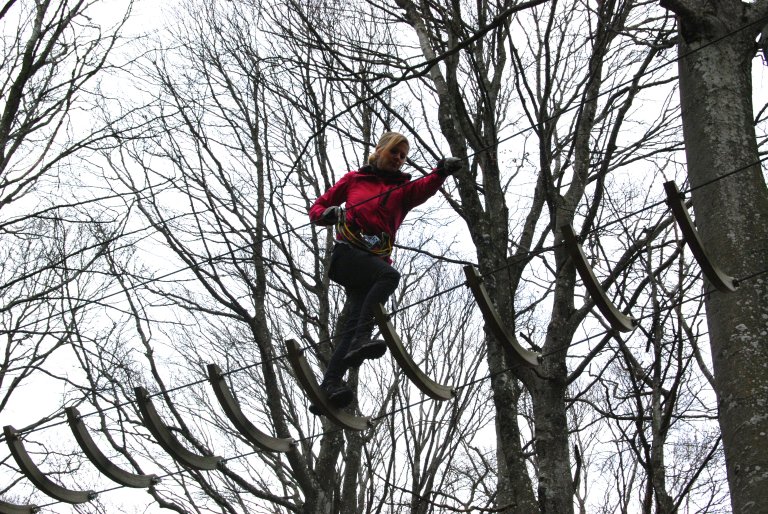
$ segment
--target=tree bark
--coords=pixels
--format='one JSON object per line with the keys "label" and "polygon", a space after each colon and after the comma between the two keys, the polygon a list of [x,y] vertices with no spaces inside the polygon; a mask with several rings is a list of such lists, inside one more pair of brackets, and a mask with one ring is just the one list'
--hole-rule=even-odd
{"label": "tree bark", "polygon": [[[736,0],[704,6],[687,2],[670,2],[663,4],[678,13],[682,40],[679,46],[680,93],[688,171],[697,226],[713,261],[734,277],[749,277],[768,268],[768,191],[761,171],[753,117],[751,67],[759,26],[748,27],[768,12],[768,3],[763,1],[751,5]],[[706,283],[706,307],[722,435],[733,511],[738,514],[757,511],[768,504],[768,351],[766,332],[768,324],[768,275],[758,275],[744,279],[736,293],[721,293]]]}

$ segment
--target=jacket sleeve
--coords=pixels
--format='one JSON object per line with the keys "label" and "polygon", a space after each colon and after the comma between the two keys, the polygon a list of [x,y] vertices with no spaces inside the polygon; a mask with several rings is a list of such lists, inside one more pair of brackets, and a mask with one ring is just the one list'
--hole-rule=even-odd
{"label": "jacket sleeve", "polygon": [[409,183],[404,187],[403,202],[406,212],[417,206],[423,203],[437,192],[447,178],[433,172]]}
{"label": "jacket sleeve", "polygon": [[335,184],[316,200],[309,210],[309,216],[311,221],[318,225],[331,225],[332,223],[321,220],[322,213],[329,207],[342,205],[346,200],[347,196],[347,191],[350,181],[350,176],[352,172],[346,174]]}

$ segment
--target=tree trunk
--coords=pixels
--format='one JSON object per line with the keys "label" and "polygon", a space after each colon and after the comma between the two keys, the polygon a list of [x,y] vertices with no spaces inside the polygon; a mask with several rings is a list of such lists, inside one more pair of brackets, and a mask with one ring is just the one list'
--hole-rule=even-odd
{"label": "tree trunk", "polygon": [[[680,15],[682,41],[679,48],[680,91],[688,170],[697,227],[713,261],[730,275],[743,278],[768,269],[768,193],[761,172],[753,118],[751,72],[755,31],[735,31],[745,25],[747,5],[740,2],[725,2],[731,8],[719,7],[723,12]],[[768,346],[768,275],[759,275],[744,279],[736,293],[721,293],[706,283],[706,307],[720,419],[733,511],[738,514],[758,511],[768,504]],[[724,177],[728,172],[740,170],[729,177]]]}
{"label": "tree trunk", "polygon": [[[565,408],[567,369],[566,364],[565,351],[552,353],[543,360],[535,379],[529,381],[536,424],[535,431],[535,442],[538,473],[538,499],[540,512],[548,514],[567,514],[573,512],[573,483],[570,464],[568,423]],[[544,349],[561,348],[566,349],[573,338],[573,330],[575,271],[564,248],[560,247],[554,250],[558,273],[551,318],[547,333]]]}

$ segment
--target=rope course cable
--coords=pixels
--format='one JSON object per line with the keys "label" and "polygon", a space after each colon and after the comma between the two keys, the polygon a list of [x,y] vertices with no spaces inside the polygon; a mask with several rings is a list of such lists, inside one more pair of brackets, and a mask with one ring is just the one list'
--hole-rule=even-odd
{"label": "rope course cable", "polygon": [[[541,354],[541,358],[555,354],[593,340],[617,332],[610,328],[580,339],[550,350]],[[491,380],[497,376],[516,370],[524,366],[518,363],[496,372],[489,373],[484,376],[453,386],[456,391],[458,391],[487,380]],[[402,406],[371,418],[372,422],[377,421],[429,401],[426,397],[420,400]],[[671,311],[687,303],[698,300],[712,293],[704,292],[699,295],[682,299],[667,305],[662,310]],[[339,428],[333,428],[319,433],[295,439],[296,442],[309,441],[325,435],[343,430]],[[767,273],[768,269],[764,269],[737,279],[742,283]],[[221,461],[226,462],[263,452],[256,450],[230,457],[223,457]],[[125,488],[125,486],[118,486],[95,492],[97,494]],[[168,473],[164,475],[156,475],[159,479],[184,472],[180,471],[173,473]],[[651,317],[655,314],[651,313],[637,318],[639,321]],[[62,502],[53,502],[42,506],[51,506]],[[173,390],[191,386],[192,384],[186,384]],[[41,428],[27,432],[27,434],[41,430]],[[206,381],[202,380],[194,383],[199,384]],[[55,425],[52,425],[44,428],[50,428]]]}
{"label": "rope course cable", "polygon": [[[411,308],[454,290],[462,287],[466,284],[461,284],[436,293],[411,304],[401,307],[391,313],[394,314],[405,311],[406,309]],[[154,397],[178,391],[195,385],[199,385],[206,382],[206,379],[201,379],[196,381],[179,385],[150,395],[150,397]],[[65,420],[53,423],[41,425],[29,430],[19,430],[18,433],[24,435],[40,430],[66,424]],[[263,364],[267,361],[261,361],[253,364],[246,365],[236,369],[223,372],[224,376],[234,373],[250,369]],[[110,410],[131,405],[132,402],[126,401],[96,412],[83,414],[82,417],[100,413],[108,412]],[[738,172],[748,169],[751,165],[747,165],[708,182],[708,185],[717,181],[731,176]],[[554,245],[549,247],[538,250],[531,251],[519,257],[523,258],[529,255],[534,256],[551,250],[560,245]],[[319,341],[313,344],[306,345],[302,350],[309,349],[329,342],[340,334],[336,334],[328,339]],[[507,269],[510,265],[506,265],[491,271],[488,275]],[[645,208],[634,213],[635,214],[642,212],[647,209],[655,207],[663,202],[657,202]],[[744,280],[765,273],[765,271],[761,271],[740,280]],[[275,357],[269,360],[275,360],[283,358],[287,355],[283,354]],[[159,278],[166,278],[172,274],[179,272],[179,269]],[[125,291],[121,290],[113,294],[121,294]],[[157,276],[155,279],[149,280],[144,284],[149,283],[153,280],[158,280]],[[4,441],[4,436],[0,436],[0,442]],[[102,297],[102,301],[112,295]],[[552,354],[548,353],[541,356],[543,357]],[[280,263],[288,268],[288,264]],[[592,230],[599,230],[599,226]],[[131,286],[134,288],[139,286]]]}
{"label": "rope course cable", "polygon": [[[216,256],[207,257],[197,262],[181,267],[158,276],[147,279],[131,286],[100,297],[94,302],[103,302],[111,298],[153,283],[167,279],[177,274],[205,264],[211,264],[218,261],[230,260],[235,251],[242,251],[255,243],[248,243]],[[753,166],[768,161],[768,156],[730,171],[693,188],[682,190],[680,194],[685,194],[697,189],[708,186],[719,181],[748,170]],[[586,234],[592,234],[663,204],[665,200],[660,200],[593,228]],[[263,243],[276,238],[315,224],[314,222],[307,223],[260,239],[257,244]],[[261,257],[265,262],[311,276],[309,273],[295,267],[288,263],[284,263],[270,258]],[[516,256],[519,260],[530,256],[534,256],[559,247],[563,243],[559,243],[539,250],[532,250]],[[79,250],[71,255],[75,255],[111,242],[116,241],[125,236],[125,233],[105,241],[103,241]],[[386,192],[371,197],[351,206],[351,208],[383,196]],[[181,218],[193,215],[192,213],[185,213],[173,217],[166,221],[174,221]],[[153,227],[142,227],[127,234],[132,235],[148,230]],[[489,273],[508,269],[511,265],[505,265]],[[443,260],[456,263],[451,259],[444,259],[440,256],[431,256],[437,260]],[[53,314],[47,318],[38,318],[36,322],[53,319]],[[24,328],[23,324],[16,328]],[[3,329],[0,334],[7,333]]]}
{"label": "rope course cable", "polygon": [[[168,274],[146,280],[143,284],[133,285],[128,290],[132,290],[156,281],[164,279],[193,267],[199,266],[207,262],[213,263],[213,262],[234,254],[235,251],[240,251],[245,249],[252,245],[252,242],[241,247],[237,247],[224,254],[214,257],[209,257],[200,262],[196,262],[168,273]],[[766,157],[748,165],[738,168],[687,191],[688,192],[695,190],[749,169],[753,166],[761,163],[768,158]],[[558,348],[550,350],[542,354],[542,357],[554,354],[604,335],[608,334],[613,330],[609,329],[600,334],[592,335],[588,338],[573,342]],[[415,306],[423,303],[461,287],[466,284],[459,284],[413,303],[402,307],[392,313],[402,312]],[[642,209],[607,223],[590,231],[593,232],[619,222],[626,218],[634,216],[649,209],[657,207],[664,202],[657,202],[646,206]],[[498,374],[513,371],[522,365],[518,364],[500,372],[455,386],[458,389],[462,389],[480,381],[491,379]],[[311,222],[306,224],[283,231],[261,239],[260,242],[264,242],[299,230],[313,224]],[[378,420],[427,401],[427,399],[424,399],[383,414],[371,419]],[[187,383],[168,389],[164,389],[161,394],[166,394],[206,382],[205,379],[198,381]],[[280,355],[267,360],[245,366],[225,373],[230,374],[249,369],[269,361],[284,358],[286,355]],[[539,255],[549,251],[559,246],[559,244],[549,247],[524,253],[520,258]],[[758,271],[739,279],[739,282],[745,282],[767,273],[768,269]],[[669,310],[690,301],[694,301],[709,293],[704,293],[695,297],[687,298],[679,303],[664,307]],[[310,440],[341,429],[332,429],[326,431],[299,439],[297,441]],[[503,139],[466,157],[468,158],[476,155],[481,151],[485,151],[515,136],[521,134],[518,133],[507,139]],[[256,451],[245,454],[225,458],[224,462],[246,457],[261,452]],[[29,434],[47,428],[54,427],[64,422],[52,425],[48,425],[44,427],[36,427],[35,429],[18,433]],[[734,34],[753,25],[752,23],[722,37],[709,44],[719,41],[730,35]],[[103,297],[100,301],[103,301],[115,295],[126,293],[125,288],[119,291]],[[694,52],[700,50],[709,45],[704,45],[682,56],[678,56],[677,60],[681,59]],[[384,192],[352,206],[353,207],[382,196]],[[311,344],[305,347],[305,349],[312,348],[329,341],[327,340]],[[510,264],[492,271],[488,274],[495,273],[508,268],[515,264]],[[124,486],[119,486],[102,490],[101,492],[108,492],[124,488]],[[110,409],[126,406],[133,402],[127,402],[106,409],[107,412]],[[649,71],[658,71],[661,67],[669,65],[671,61],[661,65],[653,70]],[[179,473],[183,473],[185,471],[181,471],[160,476],[163,477],[172,476]],[[290,264],[278,263],[293,270],[295,267]],[[49,504],[43,505],[40,507],[48,507],[61,502],[54,502]],[[641,320],[653,315],[649,314],[637,319]],[[150,227],[145,227],[134,232],[135,234]],[[594,101],[597,97],[585,101]],[[179,217],[189,215],[189,214],[179,215]],[[105,412],[105,410],[100,410],[99,413]],[[163,220],[164,223],[171,220]],[[556,115],[561,115],[562,111]],[[532,127],[527,129],[531,131]],[[95,245],[89,248],[95,248]],[[85,251],[84,248],[79,251]]]}
{"label": "rope course cable", "polygon": [[[521,364],[516,364],[495,372],[490,372],[485,375],[454,386],[457,391],[491,380],[498,376],[511,372],[524,366]],[[573,347],[616,332],[615,330],[610,328],[543,353],[542,357],[551,355]],[[390,410],[371,418],[372,422],[378,421],[430,401],[431,400],[426,397]],[[296,442],[310,441],[331,434],[341,432],[343,428],[335,427],[320,432],[295,439]],[[709,293],[703,293],[694,297],[686,298],[668,305],[663,309],[670,311],[682,305],[700,299]],[[222,457],[222,464],[266,452],[259,450],[238,454],[234,456]],[[739,282],[744,282],[753,277],[768,273],[767,269],[739,278]],[[123,486],[116,486],[94,492],[96,496],[104,493],[127,488]],[[183,470],[156,475],[159,480],[183,473],[187,470]],[[40,505],[40,509],[62,503],[58,501]],[[638,318],[640,320],[652,317],[652,313]]]}
{"label": "rope course cable", "polygon": [[[407,305],[400,307],[390,314],[396,314],[419,305],[464,286],[466,282],[446,289]],[[224,376],[254,368],[270,361],[285,358],[287,353],[275,356],[267,361],[261,361],[223,372]],[[173,387],[157,393],[149,394],[150,398],[177,391],[189,387],[205,383],[207,379],[201,379],[196,381]],[[536,250],[532,250],[516,256],[518,260],[536,256],[552,250],[564,244],[558,242],[557,244]],[[158,280],[162,280],[189,268],[185,267],[131,286],[128,290],[133,290],[144,285],[150,284]],[[710,181],[703,185],[707,186],[749,169],[755,163],[737,168]],[[66,420],[62,419],[61,421],[41,425],[29,430],[19,429],[18,434],[25,435],[40,430],[65,424]],[[343,334],[343,332],[305,346],[301,350],[311,349],[323,344],[328,344],[335,338]],[[101,412],[107,412],[113,409],[124,407],[132,404],[132,401],[125,401],[97,412],[81,414],[85,417]],[[510,263],[490,271],[483,276],[491,275],[508,269],[516,264]],[[634,212],[631,214],[636,215],[650,209],[661,205],[664,201],[659,201]],[[114,293],[101,297],[98,302],[103,302],[112,297],[126,293],[123,288]],[[618,221],[614,220],[594,228],[591,232],[599,230],[606,226],[616,223]],[[271,260],[285,267],[294,268],[289,264]],[[220,257],[205,259],[210,261],[222,259],[226,253]],[[0,434],[0,442],[4,441],[4,436]],[[764,162],[768,157],[757,162]],[[756,275],[763,273],[759,271]]]}
{"label": "rope course cable", "polygon": [[[100,302],[153,283],[164,280],[172,276],[200,265],[222,261],[233,255],[234,251],[240,251],[250,247],[252,242],[217,256],[207,257],[200,262],[181,267],[156,277],[152,277],[124,289],[120,289],[112,293],[104,295],[93,301]],[[593,228],[587,234],[596,233],[608,227],[664,204],[666,200],[660,200]],[[739,167],[694,188],[682,190],[680,194],[685,194],[697,189],[711,185],[721,180],[729,178],[741,172],[747,171],[753,166],[768,161],[768,156],[752,163]],[[563,243],[558,243],[541,249],[528,251],[515,256],[518,260],[536,256],[559,247]],[[281,262],[274,259],[261,257],[265,262],[310,276],[310,274],[288,263]],[[315,222],[311,222],[270,236],[265,237],[258,241],[259,244],[300,229],[315,224]],[[509,269],[513,264],[507,264],[487,273],[490,274]],[[386,193],[381,193],[351,206],[351,208],[382,196]],[[435,255],[430,256],[435,259],[453,263],[458,263],[454,260]],[[88,249],[93,249],[105,243],[101,242],[77,251],[77,254]],[[132,231],[131,235],[150,229],[150,226]],[[54,319],[54,314],[46,318],[38,318],[36,322]],[[191,215],[191,212],[171,218],[174,220]],[[116,241],[121,237],[114,237],[106,242]],[[6,330],[0,330],[0,334],[5,334]],[[477,263],[467,262],[472,265],[477,266]],[[412,249],[400,247],[407,251]],[[26,327],[21,325],[17,329]]]}
{"label": "rope course cable", "polygon": [[[304,224],[284,230],[262,238],[255,242],[250,242],[233,248],[228,251],[217,256],[207,257],[201,261],[195,262],[131,287],[129,291],[156,281],[165,279],[182,272],[207,263],[212,263],[233,255],[236,251],[242,251],[250,247],[254,244],[260,244],[297,231],[315,224],[311,221]],[[566,108],[533,126],[527,127],[477,151],[469,155],[464,159],[468,159],[525,133],[544,123],[555,120],[560,115],[597,99],[601,96],[612,92],[632,82],[633,78],[586,99]],[[768,18],[767,17],[737,28],[712,41],[700,46],[646,71],[641,75],[647,75],[655,72],[669,65],[725,39],[760,23]],[[682,191],[683,194],[708,185],[748,169],[757,164],[768,160],[768,156],[757,161],[735,169],[723,175],[690,189]],[[650,209],[658,206],[664,202],[659,201],[598,227],[591,229],[588,233],[593,233]],[[388,194],[391,190],[374,195],[346,208],[350,209],[359,206]],[[193,215],[193,213],[186,213],[162,221],[163,224],[181,217]],[[126,292],[122,289],[112,294],[102,297],[101,301]],[[414,65],[413,69],[428,65],[429,61],[421,64]],[[509,14],[517,11],[521,6],[508,9]],[[486,28],[477,30],[483,33],[487,32]],[[392,188],[397,189],[406,185],[402,184]],[[146,230],[152,227],[145,227],[136,231]],[[283,264],[294,271],[295,267]],[[426,177],[418,177],[414,181],[420,180]],[[542,2],[535,1],[530,4],[537,4]]]}
{"label": "rope course cable", "polygon": [[[600,337],[610,332],[609,330],[579,341],[575,341],[563,346],[549,351],[541,355],[542,358],[573,347],[596,337]],[[195,385],[199,385],[207,380],[199,380],[194,382],[183,384],[163,391],[151,396],[165,395]],[[466,284],[466,282],[439,292],[438,293],[413,304],[411,304],[392,313],[400,312],[440,295],[454,290]],[[229,370],[226,375],[254,367],[264,362],[258,362],[233,370]],[[126,402],[95,412],[97,413],[105,413],[112,409],[130,405],[132,402]],[[27,431],[27,434],[46,428],[51,428],[63,424],[61,421],[60,423],[50,424]],[[740,280],[746,280],[760,275],[764,273],[768,270],[764,270],[752,274]],[[308,345],[303,349],[307,349],[321,344],[321,342]],[[278,355],[269,360],[276,360],[284,357],[284,355]],[[680,305],[673,304],[665,309],[670,310]],[[696,300],[701,296],[686,299],[686,302]],[[457,390],[467,386],[466,385],[456,386]],[[638,320],[644,319],[651,315],[640,317]],[[493,272],[499,272],[502,268]]]}
{"label": "rope course cable", "polygon": [[[415,302],[400,307],[390,313],[392,315],[400,313],[458,289],[467,286],[467,281],[439,291]],[[275,360],[286,358],[287,352],[275,356],[267,360],[257,362],[222,372],[223,376],[248,370]],[[148,395],[152,398],[167,394],[207,382],[207,378],[183,384]],[[516,256],[518,260],[543,254],[562,245],[561,243],[540,249],[529,251]],[[330,343],[336,338],[345,334],[345,331],[302,347],[301,351],[316,348],[321,345]],[[111,410],[131,405],[133,401],[124,401],[96,412],[83,413],[80,417],[87,417],[94,414],[107,412]],[[30,430],[18,429],[19,435],[25,435],[44,428],[49,428],[65,424],[66,420],[42,425]],[[506,270],[517,263],[511,263],[492,270],[480,277],[486,277]],[[126,291],[121,290],[101,298],[101,302],[115,295],[122,294]],[[4,436],[0,434],[0,442],[4,441]],[[154,279],[148,279],[145,284],[151,283]],[[283,264],[286,268],[289,264]],[[164,275],[160,279],[168,277]],[[137,285],[132,287],[141,287]]]}
{"label": "rope course cable", "polygon": [[759,165],[768,160],[768,155],[765,157],[761,158],[756,161],[750,163],[738,168],[697,185],[686,190],[681,191],[681,194],[686,194],[710,185],[719,181],[730,177],[744,171],[747,171],[753,167]]}

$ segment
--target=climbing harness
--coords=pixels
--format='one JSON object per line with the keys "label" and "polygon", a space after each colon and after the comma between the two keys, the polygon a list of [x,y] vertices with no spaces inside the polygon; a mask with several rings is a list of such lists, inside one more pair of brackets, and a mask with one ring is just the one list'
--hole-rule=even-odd
{"label": "climbing harness", "polygon": [[347,222],[346,215],[346,211],[342,211],[341,215],[337,218],[336,229],[342,240],[362,250],[380,257],[387,257],[391,254],[393,246],[389,234],[383,232],[378,235],[365,234],[356,224]]}

